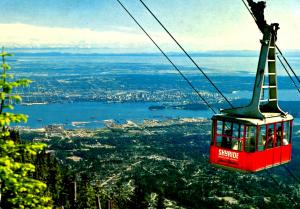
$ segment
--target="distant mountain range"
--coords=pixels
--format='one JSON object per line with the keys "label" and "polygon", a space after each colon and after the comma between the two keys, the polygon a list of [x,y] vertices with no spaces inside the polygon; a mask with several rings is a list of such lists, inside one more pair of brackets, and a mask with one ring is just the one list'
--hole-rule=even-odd
{"label": "distant mountain range", "polygon": [[[56,55],[66,55],[70,54],[83,55],[87,54],[90,55],[118,56],[131,56],[129,55],[138,56],[161,56],[161,53],[155,52],[136,52],[116,51],[112,49],[106,48],[81,48],[73,47],[75,48],[64,47],[59,48],[8,48],[7,50],[13,53],[20,55],[33,54]],[[259,51],[249,50],[230,50],[220,51],[214,50],[216,51],[195,51],[189,52],[192,56],[213,57],[219,56],[222,57],[255,57],[259,56]],[[287,50],[282,52],[289,57],[300,57],[300,50]],[[171,56],[184,56],[183,52],[168,52],[167,54]]]}

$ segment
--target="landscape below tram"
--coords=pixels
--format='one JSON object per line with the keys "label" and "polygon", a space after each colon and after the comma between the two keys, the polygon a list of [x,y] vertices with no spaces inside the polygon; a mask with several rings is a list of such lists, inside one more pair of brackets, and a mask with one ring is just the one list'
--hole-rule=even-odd
{"label": "landscape below tram", "polygon": [[[300,101],[297,84],[293,83],[285,73],[287,64],[300,83],[300,81],[277,45],[279,24],[275,23],[268,24],[264,18],[265,1],[247,0],[249,7],[244,3],[262,34],[262,40],[257,45],[260,51],[225,51],[199,52],[188,54],[142,0],[139,1],[182,50],[183,53],[174,52],[166,54],[122,3],[117,1],[162,53],[110,54],[97,53],[98,49],[70,48],[10,49],[15,55],[7,60],[18,72],[16,77],[29,77],[34,82],[27,88],[20,88],[16,93],[24,99],[13,111],[29,115],[28,124],[18,124],[17,130],[9,132],[16,142],[41,142],[48,145],[34,157],[25,154],[18,158],[22,161],[29,161],[35,164],[35,170],[29,173],[33,177],[47,183],[46,193],[52,196],[51,204],[58,208],[94,208],[101,209],[138,208],[142,209],[151,208],[193,209],[198,208],[241,208],[245,209],[260,208],[299,208],[300,198],[300,114],[299,109]],[[300,68],[300,51],[288,51],[284,53],[293,67]],[[10,197],[13,193],[5,191],[4,198]],[[282,59],[287,63],[280,66]]]}

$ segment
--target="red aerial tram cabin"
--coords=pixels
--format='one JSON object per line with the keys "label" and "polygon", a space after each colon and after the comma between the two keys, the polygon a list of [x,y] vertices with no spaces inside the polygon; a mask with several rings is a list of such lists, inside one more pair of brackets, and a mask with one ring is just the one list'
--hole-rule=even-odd
{"label": "red aerial tram cabin", "polygon": [[276,44],[278,25],[277,23],[269,25],[265,23],[263,31],[263,40],[261,40],[261,48],[255,82],[252,99],[248,106],[229,109],[221,110],[221,114],[214,115],[212,118],[212,139],[210,149],[210,155],[209,159],[211,164],[227,169],[248,172],[255,172],[275,166],[289,162],[291,160],[292,146],[292,125],[293,117],[280,109],[278,105],[277,92],[276,59]]}
{"label": "red aerial tram cabin", "polygon": [[227,115],[215,115],[212,119],[213,130],[212,139],[210,150],[210,162],[215,165],[225,168],[249,172],[254,172],[285,163],[289,162],[291,159],[291,155],[292,147],[291,142],[292,122],[293,118],[289,114],[285,117],[280,116],[268,118],[264,120],[248,118],[238,118]]}

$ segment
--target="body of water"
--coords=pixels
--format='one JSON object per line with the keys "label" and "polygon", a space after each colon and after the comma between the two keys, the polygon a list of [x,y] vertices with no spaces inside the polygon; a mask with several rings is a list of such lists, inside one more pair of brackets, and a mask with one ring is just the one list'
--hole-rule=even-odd
{"label": "body of water", "polygon": [[40,128],[50,124],[63,124],[67,129],[84,128],[97,128],[105,126],[104,120],[113,120],[117,123],[124,123],[129,120],[139,123],[146,119],[165,120],[175,118],[184,118],[188,117],[205,118],[210,118],[212,115],[210,111],[206,110],[201,110],[197,111],[189,110],[167,109],[159,110],[149,110],[149,107],[153,105],[159,105],[159,103],[144,103],[140,102],[134,103],[114,103],[92,102],[77,102],[79,103],[60,104],[60,103],[41,105],[21,106],[23,105],[16,106],[15,111],[18,112],[29,115],[29,118],[27,124],[20,124],[23,126],[27,126],[31,128]]}
{"label": "body of water", "polygon": [[[29,115],[28,123],[19,125],[32,128],[39,128],[44,127],[50,124],[62,124],[66,129],[91,128],[100,128],[105,126],[105,120],[113,120],[117,123],[124,123],[128,120],[131,120],[137,123],[142,123],[144,119],[157,120],[162,120],[184,118],[206,118],[210,119],[213,115],[210,110],[185,110],[175,109],[149,110],[149,107],[153,105],[160,105],[160,103],[144,103],[140,102],[132,103],[114,103],[92,102],[80,102],[76,103],[63,104],[59,103],[42,105],[38,105],[24,106],[20,105],[15,107],[15,112],[18,112]],[[295,118],[294,123],[296,125],[300,125],[300,118]]]}
{"label": "body of water", "polygon": [[[52,124],[64,124],[66,128],[96,128],[105,126],[103,120],[114,120],[120,124],[128,120],[132,120],[136,122],[141,122],[145,119],[154,119],[163,120],[171,118],[190,117],[198,117],[209,118],[213,115],[209,110],[195,111],[191,110],[165,109],[152,111],[147,108],[152,105],[159,105],[159,103],[130,102],[122,103],[88,102],[80,101],[88,92],[97,96],[98,92],[103,93],[144,90],[150,92],[155,89],[164,92],[171,89],[193,92],[178,74],[178,80],[169,79],[165,80],[160,78],[172,78],[165,75],[173,74],[177,77],[177,73],[161,55],[114,55],[84,54],[36,53],[31,53],[25,50],[8,60],[15,71],[17,77],[25,77],[35,81],[26,92],[20,91],[21,95],[31,102],[35,102],[37,93],[47,96],[50,100],[49,104],[25,106],[17,105],[15,111],[30,115],[27,126],[33,128],[37,128]],[[221,89],[230,98],[248,99],[251,97],[258,59],[257,54],[252,54],[240,56],[223,53],[222,55],[210,56],[197,55],[193,56],[197,62],[203,69]],[[299,95],[286,76],[279,81],[279,97],[281,101],[300,101]],[[177,55],[171,57],[177,66],[190,78],[204,78],[189,61],[186,57]],[[197,81],[191,80],[199,90],[209,91],[209,84],[203,84],[201,80]],[[287,58],[295,69],[300,67],[300,59],[296,55]],[[78,99],[70,104],[67,100],[57,104],[58,98],[71,98],[76,95]],[[285,75],[282,69],[278,64],[278,75]],[[40,96],[38,102],[42,102],[44,97]],[[195,101],[190,101],[193,103],[199,100],[195,96]],[[227,76],[231,76],[228,82]],[[148,83],[144,82],[148,77]],[[234,83],[230,80],[234,78]],[[295,122],[299,124],[299,119]]]}

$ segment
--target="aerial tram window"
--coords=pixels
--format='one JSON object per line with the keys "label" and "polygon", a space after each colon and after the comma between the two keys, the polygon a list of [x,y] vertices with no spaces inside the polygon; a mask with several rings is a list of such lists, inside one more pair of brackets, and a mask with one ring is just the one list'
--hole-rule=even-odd
{"label": "aerial tram window", "polygon": [[236,123],[220,121],[217,121],[217,125],[216,142],[216,146],[228,149],[237,150],[241,151],[242,149],[242,139],[244,130],[242,125]]}
{"label": "aerial tram window", "polygon": [[245,143],[245,151],[248,152],[254,152],[256,149],[256,135],[257,127],[255,126],[247,126],[246,132]]}
{"label": "aerial tram window", "polygon": [[276,135],[274,129],[275,131],[274,126],[274,124],[270,124],[272,125],[267,125],[267,129],[266,127],[267,131],[266,138],[266,143],[265,147],[266,149],[273,148],[274,146],[275,139]]}
{"label": "aerial tram window", "polygon": [[265,150],[266,138],[266,134],[267,136],[266,132],[267,128],[266,130],[266,125],[262,125],[264,126],[260,126],[259,131],[258,137],[257,150],[260,151],[261,151]]}
{"label": "aerial tram window", "polygon": [[284,125],[283,134],[282,138],[283,136],[282,144],[285,146],[291,143],[291,137],[292,127],[291,129],[292,125],[291,127],[292,122],[288,121],[287,121],[283,123]]}
{"label": "aerial tram window", "polygon": [[233,124],[233,137],[232,146],[232,150],[235,150],[242,151],[242,150],[243,145],[242,147],[243,142],[242,142],[244,135],[244,126],[240,124],[234,123]]}

